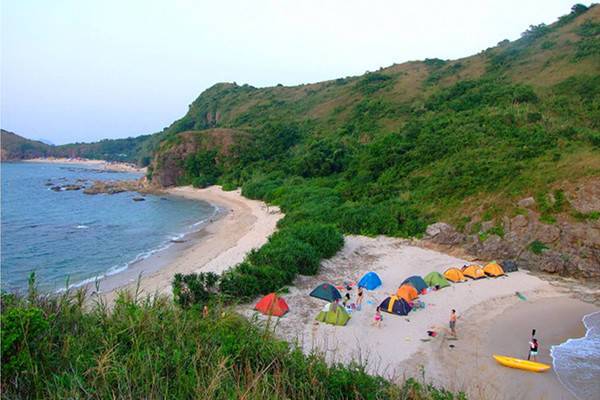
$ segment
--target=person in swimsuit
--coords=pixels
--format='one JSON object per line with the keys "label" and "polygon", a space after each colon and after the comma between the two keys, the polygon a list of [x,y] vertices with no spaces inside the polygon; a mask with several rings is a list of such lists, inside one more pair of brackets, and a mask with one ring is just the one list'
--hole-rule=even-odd
{"label": "person in swimsuit", "polygon": [[452,335],[455,337],[456,337],[456,331],[455,329],[457,317],[456,314],[456,310],[454,309],[452,309],[449,324],[449,326],[451,330]]}
{"label": "person in swimsuit", "polygon": [[379,328],[381,327],[382,317],[380,309],[380,307],[377,307],[376,311],[372,325],[373,325]]}
{"label": "person in swimsuit", "polygon": [[529,343],[530,350],[529,353],[528,360],[533,359],[531,360],[536,361],[536,358],[538,354],[538,343],[537,339],[533,338]]}
{"label": "person in swimsuit", "polygon": [[363,298],[363,288],[359,286],[358,288],[356,304],[356,308],[357,310],[361,310]]}

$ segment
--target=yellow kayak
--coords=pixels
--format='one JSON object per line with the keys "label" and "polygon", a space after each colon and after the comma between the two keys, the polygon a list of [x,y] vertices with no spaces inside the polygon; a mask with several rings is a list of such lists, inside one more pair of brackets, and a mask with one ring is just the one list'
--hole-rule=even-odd
{"label": "yellow kayak", "polygon": [[493,355],[493,357],[498,363],[507,367],[515,368],[535,372],[541,372],[546,371],[551,368],[549,365],[541,363],[519,359],[510,357],[497,355]]}

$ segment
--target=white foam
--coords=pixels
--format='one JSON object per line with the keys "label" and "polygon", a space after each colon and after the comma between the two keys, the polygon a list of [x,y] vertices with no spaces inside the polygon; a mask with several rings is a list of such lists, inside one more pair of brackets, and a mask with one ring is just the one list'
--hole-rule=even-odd
{"label": "white foam", "polygon": [[597,400],[600,392],[600,311],[584,316],[583,321],[586,328],[586,335],[582,338],[569,339],[565,342],[557,346],[551,347],[551,355],[553,359],[553,367],[561,384],[579,400]]}

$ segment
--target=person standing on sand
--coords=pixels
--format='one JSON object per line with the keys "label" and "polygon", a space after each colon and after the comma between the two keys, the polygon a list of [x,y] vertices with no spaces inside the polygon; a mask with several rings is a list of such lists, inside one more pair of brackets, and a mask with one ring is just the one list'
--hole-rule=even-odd
{"label": "person standing on sand", "polygon": [[535,363],[538,353],[538,343],[537,339],[533,338],[529,343],[530,351],[529,350],[528,360],[532,359]]}
{"label": "person standing on sand", "polygon": [[450,317],[449,326],[451,330],[451,334],[455,337],[457,336],[456,333],[455,327],[457,318],[456,311],[455,309],[452,309]]}
{"label": "person standing on sand", "polygon": [[363,296],[363,289],[360,285],[358,288],[356,304],[356,309],[360,311],[362,306]]}

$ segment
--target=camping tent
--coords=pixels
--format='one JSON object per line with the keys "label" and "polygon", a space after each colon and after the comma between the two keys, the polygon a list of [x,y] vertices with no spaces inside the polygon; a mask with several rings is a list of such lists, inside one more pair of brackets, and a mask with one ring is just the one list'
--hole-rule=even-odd
{"label": "camping tent", "polygon": [[450,281],[455,282],[459,282],[465,280],[465,278],[461,270],[457,268],[448,268],[444,273],[445,278]]}
{"label": "camping tent", "polygon": [[382,285],[382,282],[379,276],[374,272],[368,272],[360,279],[358,283],[358,287],[362,287],[368,290],[373,290]]}
{"label": "camping tent", "polygon": [[408,302],[412,301],[412,300],[417,298],[418,296],[417,290],[411,285],[407,284],[404,284],[399,287],[397,291],[396,296],[404,299]]}
{"label": "camping tent", "polygon": [[514,272],[518,271],[518,268],[516,262],[512,260],[504,260],[506,261],[502,261],[501,264],[500,264],[503,269],[505,273]]}
{"label": "camping tent", "polygon": [[467,267],[463,267],[462,271],[463,275],[472,279],[478,279],[485,278],[486,276],[483,270],[480,266],[476,265],[471,265]]}
{"label": "camping tent", "polygon": [[411,285],[416,289],[418,293],[421,293],[423,290],[428,288],[428,286],[426,282],[419,276],[412,276],[402,281],[402,285],[406,284],[410,284]]}
{"label": "camping tent", "polygon": [[282,316],[288,312],[289,308],[287,304],[284,299],[279,297],[274,293],[270,293],[262,298],[256,305],[254,309],[266,315]]}
{"label": "camping tent", "polygon": [[396,296],[390,296],[383,301],[379,306],[380,310],[390,313],[400,315],[407,315],[412,309],[408,302],[403,299]]}
{"label": "camping tent", "polygon": [[488,264],[483,268],[485,274],[492,277],[498,277],[504,275],[504,272],[502,268],[496,262],[492,262]]}
{"label": "camping tent", "polygon": [[450,286],[450,284],[446,278],[440,273],[435,271],[433,271],[426,275],[424,279],[427,284],[431,287],[435,287],[442,288]]}
{"label": "camping tent", "polygon": [[340,299],[342,297],[338,290],[332,285],[328,283],[323,283],[315,288],[310,294],[310,296],[331,302]]}
{"label": "camping tent", "polygon": [[344,307],[337,305],[330,305],[329,310],[327,311],[322,311],[317,315],[316,320],[322,322],[334,325],[345,326],[349,319],[350,319],[350,315],[346,311]]}

